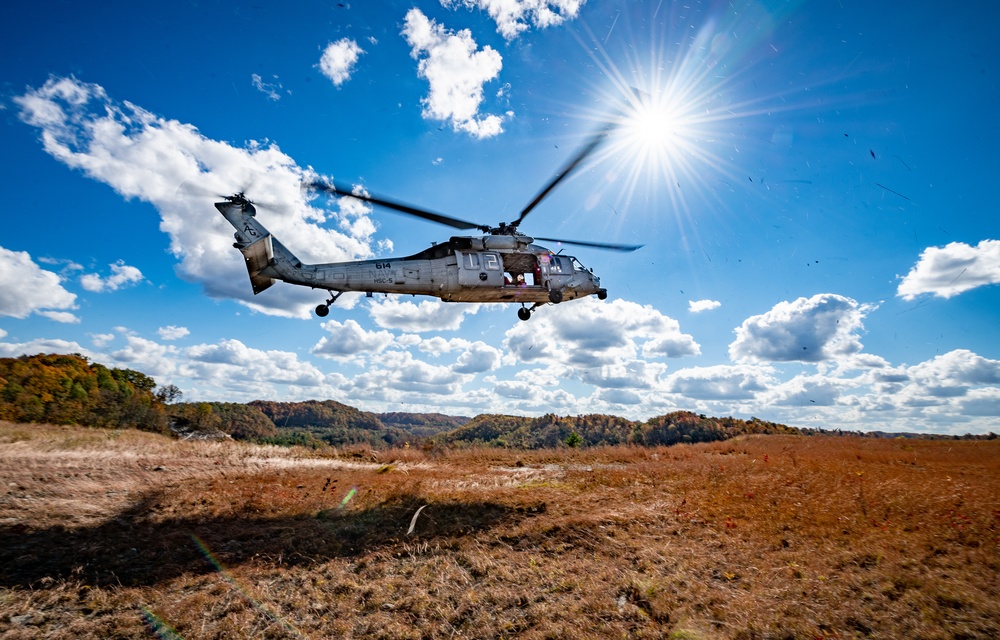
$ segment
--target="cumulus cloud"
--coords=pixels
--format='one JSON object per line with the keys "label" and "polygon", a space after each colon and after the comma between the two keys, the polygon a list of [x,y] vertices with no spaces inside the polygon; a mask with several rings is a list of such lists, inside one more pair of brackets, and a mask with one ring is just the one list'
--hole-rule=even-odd
{"label": "cumulus cloud", "polygon": [[765,390],[775,382],[773,368],[747,365],[720,365],[705,367],[693,367],[684,369],[667,376],[666,389],[670,392],[690,398],[702,400],[743,400],[752,399],[756,394]]}
{"label": "cumulus cloud", "polygon": [[468,378],[449,366],[432,364],[416,359],[409,351],[387,351],[377,364],[369,368],[364,372],[352,378],[348,390],[351,395],[382,401],[398,401],[405,396],[425,403],[429,400],[426,396],[441,398],[461,393],[462,384]]}
{"label": "cumulus cloud", "polygon": [[633,406],[641,404],[643,400],[642,396],[634,391],[626,389],[603,389],[597,395],[598,399],[611,405],[616,405]]}
{"label": "cumulus cloud", "polygon": [[311,349],[311,353],[324,357],[339,359],[353,358],[361,354],[381,352],[393,342],[393,335],[387,331],[365,331],[355,320],[347,320],[342,323],[333,320],[325,322],[321,326],[332,335],[323,338]]}
{"label": "cumulus cloud", "polygon": [[925,393],[932,396],[945,396],[962,395],[972,386],[993,385],[1000,384],[1000,361],[985,358],[966,349],[959,349],[937,356],[930,360],[907,369],[908,379],[922,387]]}
{"label": "cumulus cloud", "polygon": [[452,32],[428,18],[416,7],[408,11],[402,33],[411,48],[411,56],[418,60],[418,75],[428,81],[430,89],[428,96],[422,100],[424,117],[451,123],[455,131],[463,131],[477,138],[488,138],[501,134],[503,118],[496,115],[479,116],[479,109],[483,99],[483,85],[497,78],[502,67],[502,57],[488,45],[479,50],[469,31]]}
{"label": "cumulus cloud", "polygon": [[80,277],[81,284],[85,290],[97,293],[115,291],[128,286],[133,286],[143,281],[144,277],[138,268],[125,264],[120,260],[110,266],[112,274],[104,278],[95,273],[85,274]]}
{"label": "cumulus cloud", "polygon": [[99,334],[91,334],[91,340],[95,347],[99,348],[103,348],[107,346],[114,340],[115,336],[114,334],[106,333]]}
{"label": "cumulus cloud", "polygon": [[749,317],[736,331],[736,340],[729,345],[729,357],[736,362],[817,362],[848,357],[861,351],[862,346],[857,332],[863,330],[862,318],[871,309],[849,298],[834,294],[819,294],[807,299],[803,297],[791,302],[781,302],[765,314]]}
{"label": "cumulus cloud", "polygon": [[520,362],[554,364],[572,367],[592,368],[625,363],[636,359],[640,352],[645,357],[675,358],[700,354],[700,348],[691,335],[682,333],[678,322],[647,305],[641,305],[620,299],[605,303],[588,297],[569,304],[547,307],[533,316],[530,322],[519,324],[506,332],[504,348]]}
{"label": "cumulus cloud", "polygon": [[459,356],[453,368],[459,374],[476,374],[497,369],[501,365],[502,355],[499,350],[481,341],[477,341],[469,344]]}
{"label": "cumulus cloud", "polygon": [[59,339],[40,338],[20,343],[8,343],[0,342],[0,357],[18,357],[24,355],[47,354],[53,353],[58,354],[70,354],[75,353],[93,359],[93,352],[83,347],[76,342]]}
{"label": "cumulus cloud", "polygon": [[1000,240],[983,240],[975,247],[959,242],[954,242],[942,247],[930,247],[924,250],[917,263],[902,280],[897,290],[897,295],[905,300],[911,300],[922,294],[930,294],[947,299],[964,292],[982,286],[1000,283]]}
{"label": "cumulus cloud", "polygon": [[639,360],[634,360],[626,362],[605,365],[580,371],[579,376],[581,381],[603,389],[649,389],[657,386],[661,378],[667,370],[667,366],[661,363],[652,363]]}
{"label": "cumulus cloud", "polygon": [[360,55],[365,53],[354,40],[344,38],[330,44],[324,49],[319,65],[321,71],[335,86],[339,87],[344,83],[349,80]]}
{"label": "cumulus cloud", "polygon": [[165,327],[160,327],[157,332],[161,339],[169,341],[177,340],[185,337],[191,333],[186,327],[178,327],[173,325],[169,325]]}
{"label": "cumulus cloud", "polygon": [[977,389],[971,391],[963,398],[958,403],[962,414],[967,416],[988,417],[995,418],[1000,415],[1000,388],[992,387],[991,388]]}
{"label": "cumulus cloud", "polygon": [[841,379],[821,374],[795,376],[787,381],[772,385],[760,398],[763,404],[768,405],[791,406],[831,406],[836,404],[841,394],[847,389],[856,385],[858,381]]}
{"label": "cumulus cloud", "polygon": [[721,306],[721,302],[712,300],[704,299],[705,300],[693,301],[689,301],[689,312],[694,313],[699,313],[705,311],[717,309]]}
{"label": "cumulus cloud", "polygon": [[112,187],[126,199],[137,198],[155,205],[161,217],[160,228],[170,236],[170,250],[180,262],[176,270],[183,279],[200,284],[210,297],[233,299],[262,313],[307,318],[317,295],[300,287],[276,286],[255,297],[250,288],[242,255],[232,248],[232,228],[213,208],[214,194],[228,193],[251,186],[251,196],[259,194],[282,206],[259,212],[258,219],[301,259],[307,262],[331,262],[370,257],[374,225],[352,224],[348,231],[319,226],[328,219],[343,220],[340,211],[317,208],[300,186],[319,177],[310,169],[300,167],[274,144],[266,146],[251,142],[244,149],[204,137],[194,126],[156,116],[133,103],[114,103],[101,86],[69,78],[52,77],[41,87],[14,98],[23,121],[39,129],[44,149],[62,163]]}
{"label": "cumulus cloud", "polygon": [[230,380],[275,383],[311,387],[320,386],[324,381],[325,375],[311,363],[300,361],[295,353],[276,350],[263,350],[252,348],[235,339],[227,339],[215,344],[202,344],[187,348],[182,354],[191,361],[186,365],[195,376],[215,380],[222,378]]}
{"label": "cumulus cloud", "polygon": [[[0,246],[0,315],[24,319],[32,313],[41,313],[45,310],[75,309],[76,295],[64,289],[59,276],[38,266],[27,252],[12,251]],[[77,318],[68,312],[60,312],[53,318],[53,311],[44,312],[52,319],[62,322],[77,322]]]}
{"label": "cumulus cloud", "polygon": [[369,308],[370,315],[380,327],[387,329],[398,329],[411,332],[420,332],[454,330],[459,329],[466,314],[476,314],[480,308],[480,304],[464,304],[446,303],[439,300],[425,300],[418,303],[402,301],[397,297],[388,297],[381,300],[373,301]]}
{"label": "cumulus cloud", "polygon": [[575,18],[586,0],[441,0],[444,7],[453,7],[460,4],[470,8],[477,8],[485,11],[497,23],[497,31],[509,41],[530,27],[529,22],[536,27],[541,28],[558,25],[569,19]]}
{"label": "cumulus cloud", "polygon": [[907,429],[928,430],[935,423],[954,421],[966,416],[990,416],[994,425],[1000,425],[1000,411],[990,413],[1000,392],[1000,360],[988,359],[960,348],[912,366],[905,365],[872,370],[855,379],[841,381],[866,388],[849,395],[843,393],[838,401],[841,405],[855,407],[867,421],[882,420],[891,426],[905,416]]}

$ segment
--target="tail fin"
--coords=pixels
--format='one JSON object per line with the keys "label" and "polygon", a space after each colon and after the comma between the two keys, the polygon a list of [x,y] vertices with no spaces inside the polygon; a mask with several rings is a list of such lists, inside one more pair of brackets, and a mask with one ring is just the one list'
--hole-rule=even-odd
{"label": "tail fin", "polygon": [[272,241],[271,233],[255,219],[256,212],[251,202],[240,193],[226,198],[226,202],[216,203],[215,206],[236,230],[234,247],[240,250],[243,255],[253,290],[257,294],[267,289],[276,281],[273,275],[277,275],[273,269],[275,250],[282,254],[283,262],[298,265],[302,264],[277,240]]}

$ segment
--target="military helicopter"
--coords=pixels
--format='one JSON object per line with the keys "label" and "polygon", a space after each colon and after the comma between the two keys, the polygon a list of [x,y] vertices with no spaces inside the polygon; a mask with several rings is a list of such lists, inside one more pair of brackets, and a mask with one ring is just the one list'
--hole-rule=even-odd
{"label": "military helicopter", "polygon": [[456,236],[407,257],[320,264],[303,264],[257,220],[254,203],[241,192],[227,197],[214,205],[236,230],[234,246],[244,257],[253,290],[256,295],[279,281],[328,291],[330,298],[315,308],[318,317],[327,317],[331,305],[345,292],[364,292],[369,298],[375,293],[424,295],[436,297],[448,302],[519,303],[518,317],[525,322],[539,306],[595,295],[602,300],[607,298],[607,290],[601,287],[599,277],[574,257],[535,244],[536,240],[618,251],[631,252],[643,246],[546,238],[521,234],[518,228],[526,216],[600,144],[608,130],[604,130],[595,135],[553,178],[520,213],[515,221],[494,226],[470,222],[383,198],[354,192],[337,185],[321,181],[309,182],[304,188],[337,196],[357,198],[370,204],[463,230],[476,229],[484,235]]}

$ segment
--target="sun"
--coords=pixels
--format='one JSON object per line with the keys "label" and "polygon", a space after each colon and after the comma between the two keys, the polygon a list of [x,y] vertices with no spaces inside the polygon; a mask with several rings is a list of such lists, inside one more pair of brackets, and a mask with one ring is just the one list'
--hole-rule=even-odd
{"label": "sun", "polygon": [[679,223],[714,208],[703,204],[716,201],[721,188],[746,182],[741,155],[748,145],[757,143],[748,134],[753,116],[773,110],[773,96],[761,97],[754,96],[753,55],[747,55],[748,42],[732,34],[743,31],[737,18],[693,20],[665,19],[660,33],[646,21],[639,33],[628,28],[624,53],[615,59],[592,34],[590,42],[581,41],[601,73],[590,80],[597,99],[581,117],[607,129],[607,138],[592,159],[595,166],[601,165],[608,174],[604,197],[610,195],[616,209],[629,210],[633,201],[662,203],[648,208],[661,216],[674,215]]}

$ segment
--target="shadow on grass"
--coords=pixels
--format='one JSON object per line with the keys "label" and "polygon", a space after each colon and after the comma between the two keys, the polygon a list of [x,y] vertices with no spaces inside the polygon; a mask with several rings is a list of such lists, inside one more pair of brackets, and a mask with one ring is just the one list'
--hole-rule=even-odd
{"label": "shadow on grass", "polygon": [[[6,526],[0,527],[0,587],[33,587],[51,579],[76,579],[95,586],[149,586],[185,573],[206,573],[256,559],[285,566],[318,563],[334,557],[348,557],[404,541],[450,538],[481,531],[543,511],[545,507],[513,507],[491,502],[431,502],[412,495],[401,496],[366,510],[327,510],[316,515],[278,518],[243,516],[201,519],[175,519],[159,522],[150,521],[151,508],[160,495],[153,493],[98,527],[72,529],[57,527],[35,530]],[[412,537],[405,535],[415,513],[423,505]]]}

